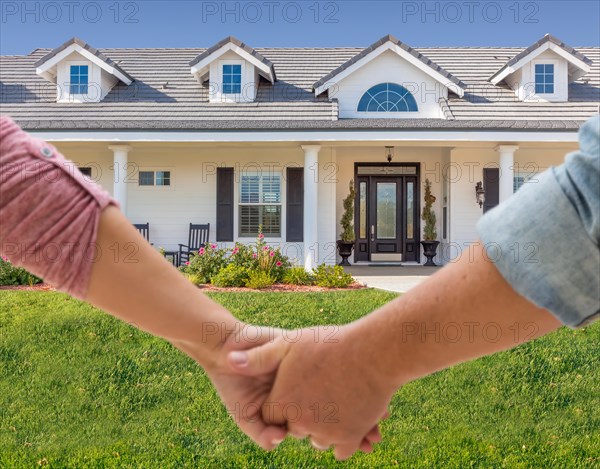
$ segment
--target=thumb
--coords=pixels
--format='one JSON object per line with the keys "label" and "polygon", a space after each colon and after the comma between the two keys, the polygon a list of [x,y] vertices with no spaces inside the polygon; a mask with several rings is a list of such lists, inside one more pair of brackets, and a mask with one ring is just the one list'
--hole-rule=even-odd
{"label": "thumb", "polygon": [[234,351],[230,352],[227,357],[230,367],[240,374],[248,376],[256,376],[266,374],[276,370],[289,349],[289,343],[281,337],[278,337],[273,340],[264,344],[251,349]]}

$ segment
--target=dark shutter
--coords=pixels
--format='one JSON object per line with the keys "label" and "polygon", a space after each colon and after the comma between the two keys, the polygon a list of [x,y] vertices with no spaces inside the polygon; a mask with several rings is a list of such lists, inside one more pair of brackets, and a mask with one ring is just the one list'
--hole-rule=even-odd
{"label": "dark shutter", "polygon": [[304,191],[303,175],[304,168],[291,167],[287,169],[287,184],[286,201],[287,205],[286,216],[286,241],[291,242],[303,242],[303,213]]}
{"label": "dark shutter", "polygon": [[483,187],[485,191],[485,201],[483,207],[483,213],[485,213],[493,208],[499,204],[499,168],[484,168],[483,171]]}
{"label": "dark shutter", "polygon": [[217,169],[217,199],[216,208],[217,212],[216,217],[216,241],[234,241],[234,168],[223,168],[221,167]]}

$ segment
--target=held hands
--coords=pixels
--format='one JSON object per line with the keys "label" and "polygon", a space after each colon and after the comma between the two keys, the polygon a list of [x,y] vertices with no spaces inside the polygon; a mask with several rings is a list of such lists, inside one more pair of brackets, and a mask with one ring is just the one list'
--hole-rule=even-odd
{"label": "held hands", "polygon": [[317,328],[303,329],[291,334],[283,334],[281,330],[261,329],[265,337],[257,341],[256,334],[252,334],[252,343],[240,336],[230,337],[224,346],[217,372],[209,373],[229,410],[242,430],[264,449],[273,449],[288,433],[297,438],[309,437],[314,447],[323,450],[333,447],[337,459],[346,459],[358,450],[370,453],[373,444],[381,440],[377,422],[388,415],[386,409],[395,390],[362,353],[359,337],[353,337],[351,329],[346,326],[339,329],[331,340],[323,340],[331,333],[331,328]]}

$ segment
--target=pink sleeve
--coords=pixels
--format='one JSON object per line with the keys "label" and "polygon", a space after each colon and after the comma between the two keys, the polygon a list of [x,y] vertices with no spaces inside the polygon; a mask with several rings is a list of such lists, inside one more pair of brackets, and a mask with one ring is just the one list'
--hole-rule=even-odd
{"label": "pink sleeve", "polygon": [[95,243],[101,211],[109,204],[117,205],[116,201],[98,185],[85,178],[77,168],[51,145],[23,132],[10,118],[2,116],[0,120],[0,253],[16,265],[21,266],[63,291],[81,299],[85,298],[93,264],[102,254]]}

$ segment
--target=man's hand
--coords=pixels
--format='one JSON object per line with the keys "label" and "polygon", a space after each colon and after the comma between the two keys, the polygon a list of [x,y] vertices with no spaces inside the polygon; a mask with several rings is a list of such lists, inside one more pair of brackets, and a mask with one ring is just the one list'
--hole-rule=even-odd
{"label": "man's hand", "polygon": [[347,328],[342,327],[332,336],[330,328],[315,328],[303,329],[289,336],[295,340],[286,339],[286,335],[278,335],[275,340],[242,353],[229,353],[230,367],[248,376],[256,376],[260,373],[279,367],[274,382],[262,381],[265,385],[274,386],[268,397],[260,393],[265,424],[286,425],[291,435],[301,438],[308,437],[317,449],[326,449],[334,445],[336,459],[346,459],[359,449],[368,452],[372,450],[372,444],[381,440],[377,424],[387,413],[386,409],[395,390],[384,376],[380,376],[370,367],[369,357],[361,354],[361,346],[356,337],[350,337]]}
{"label": "man's hand", "polygon": [[206,366],[206,372],[217,390],[229,413],[241,430],[262,448],[266,450],[273,450],[288,435],[284,424],[266,423],[262,415],[262,407],[266,401],[275,380],[277,365],[268,368],[263,367],[251,376],[247,374],[241,374],[231,367],[228,357],[232,352],[244,351],[250,348],[267,344],[274,339],[280,337],[282,332],[277,329],[242,325],[230,334],[216,353],[216,358],[210,366]]}

